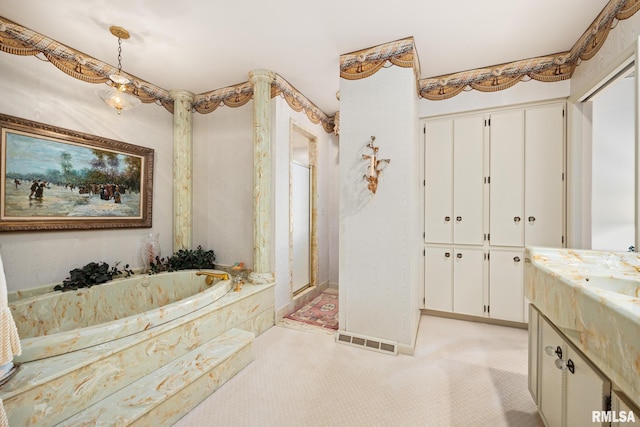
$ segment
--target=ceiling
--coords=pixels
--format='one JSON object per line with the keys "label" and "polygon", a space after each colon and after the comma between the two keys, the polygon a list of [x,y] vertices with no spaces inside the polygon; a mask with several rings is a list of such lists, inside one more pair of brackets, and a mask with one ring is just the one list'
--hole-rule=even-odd
{"label": "ceiling", "polygon": [[117,67],[117,40],[107,29],[114,24],[130,31],[131,38],[123,41],[122,66],[124,71],[167,90],[184,89],[197,94],[247,81],[249,70],[263,68],[276,72],[327,114],[332,115],[338,110],[339,58],[342,54],[413,36],[421,67],[421,79],[570,50],[609,1],[605,0],[547,0],[527,1],[499,0],[393,0],[331,0],[315,3],[297,0],[242,1],[191,0],[180,2],[173,0],[63,0],[52,2],[37,0],[7,1],[0,2],[0,15],[18,24],[109,64]]}

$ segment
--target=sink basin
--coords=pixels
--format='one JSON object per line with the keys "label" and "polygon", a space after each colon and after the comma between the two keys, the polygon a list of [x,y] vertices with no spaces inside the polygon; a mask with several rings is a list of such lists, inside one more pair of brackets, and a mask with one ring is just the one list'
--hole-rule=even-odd
{"label": "sink basin", "polygon": [[583,286],[594,288],[610,292],[626,295],[637,298],[640,298],[640,277],[638,280],[629,278],[608,277],[604,276],[592,276],[583,278]]}

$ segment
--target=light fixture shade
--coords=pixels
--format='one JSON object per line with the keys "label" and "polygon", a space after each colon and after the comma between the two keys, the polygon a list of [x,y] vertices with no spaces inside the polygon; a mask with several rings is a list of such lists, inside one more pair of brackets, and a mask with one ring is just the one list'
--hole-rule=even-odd
{"label": "light fixture shade", "polygon": [[119,115],[122,110],[130,110],[140,105],[141,101],[136,97],[128,93],[123,89],[112,87],[110,88],[98,91],[98,96],[108,105],[116,109]]}

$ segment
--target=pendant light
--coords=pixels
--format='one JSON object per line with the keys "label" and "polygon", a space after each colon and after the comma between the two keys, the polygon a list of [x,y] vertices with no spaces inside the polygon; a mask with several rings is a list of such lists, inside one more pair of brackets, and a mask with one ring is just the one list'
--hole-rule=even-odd
{"label": "pendant light", "polygon": [[116,109],[118,114],[123,110],[129,110],[138,106],[141,102],[138,98],[132,95],[127,92],[127,86],[130,82],[129,79],[121,74],[122,39],[129,39],[130,35],[128,31],[118,26],[111,26],[109,29],[111,33],[118,38],[118,68],[117,73],[109,76],[110,80],[110,88],[98,91],[98,96],[108,105]]}

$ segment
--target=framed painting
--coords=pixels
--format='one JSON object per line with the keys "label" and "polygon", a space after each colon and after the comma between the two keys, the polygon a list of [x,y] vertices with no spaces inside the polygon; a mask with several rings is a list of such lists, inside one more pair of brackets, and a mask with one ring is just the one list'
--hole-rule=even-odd
{"label": "framed painting", "polygon": [[0,154],[0,176],[2,193],[0,199],[0,231],[59,230],[152,227],[152,207],[154,150],[122,142],[65,129],[6,115],[0,114],[1,145]]}

